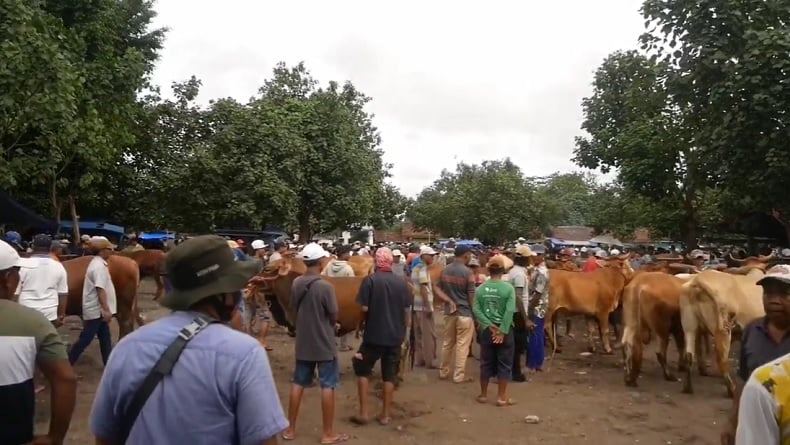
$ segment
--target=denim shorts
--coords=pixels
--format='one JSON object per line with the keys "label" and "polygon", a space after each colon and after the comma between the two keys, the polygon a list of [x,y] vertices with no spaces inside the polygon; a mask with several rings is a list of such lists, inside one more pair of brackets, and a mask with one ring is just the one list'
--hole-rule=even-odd
{"label": "denim shorts", "polygon": [[338,361],[336,357],[335,359],[328,361],[312,361],[296,360],[293,381],[294,384],[304,387],[312,385],[316,367],[318,370],[318,376],[319,384],[322,389],[335,389],[339,384],[340,374]]}

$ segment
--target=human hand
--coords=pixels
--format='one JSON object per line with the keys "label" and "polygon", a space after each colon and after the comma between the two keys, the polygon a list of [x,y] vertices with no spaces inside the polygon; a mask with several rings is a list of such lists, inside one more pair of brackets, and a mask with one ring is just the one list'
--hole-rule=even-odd
{"label": "human hand", "polygon": [[500,332],[492,338],[492,342],[495,344],[502,344],[504,341],[504,334]]}
{"label": "human hand", "polygon": [[525,323],[526,325],[526,330],[529,332],[535,331],[534,330],[536,326],[535,323],[528,319],[527,319]]}
{"label": "human hand", "polygon": [[452,314],[456,313],[457,311],[457,305],[452,301],[451,301],[448,303],[449,307],[449,313]]}
{"label": "human hand", "polygon": [[112,317],[111,311],[103,310],[101,312],[102,319],[107,322],[109,323],[111,321]]}
{"label": "human hand", "polygon": [[341,324],[338,322],[337,321],[334,325],[335,332],[339,332],[340,328],[341,328]]}

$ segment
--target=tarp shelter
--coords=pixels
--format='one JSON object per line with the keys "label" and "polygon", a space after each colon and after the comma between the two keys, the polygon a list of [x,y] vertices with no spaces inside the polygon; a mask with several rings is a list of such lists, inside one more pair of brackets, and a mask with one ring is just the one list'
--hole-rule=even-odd
{"label": "tarp shelter", "polygon": [[40,215],[19,203],[8,195],[0,191],[0,224],[8,224],[16,226],[20,229],[25,228],[30,228],[45,232],[54,232],[57,227],[57,223]]}
{"label": "tarp shelter", "polygon": [[143,232],[138,235],[138,241],[160,241],[164,242],[168,240],[174,240],[176,235],[174,232],[158,231],[154,231],[150,232]]}
{"label": "tarp shelter", "polygon": [[461,241],[456,241],[456,246],[467,246],[477,248],[481,248],[484,246],[481,242],[473,240],[459,240]]}
{"label": "tarp shelter", "polygon": [[608,234],[603,234],[590,239],[590,243],[598,244],[602,244],[612,246],[616,246],[623,247],[623,243],[619,240]]}
{"label": "tarp shelter", "polygon": [[548,240],[552,248],[569,247],[590,247],[594,245],[590,242],[586,241],[573,240],[569,240],[554,238],[549,238]]}
{"label": "tarp shelter", "polygon": [[[104,236],[111,239],[119,240],[125,235],[124,227],[108,223],[96,221],[81,221],[79,224],[80,233],[96,236]],[[61,224],[61,232],[66,233],[71,233],[73,225],[71,221],[63,221]]]}

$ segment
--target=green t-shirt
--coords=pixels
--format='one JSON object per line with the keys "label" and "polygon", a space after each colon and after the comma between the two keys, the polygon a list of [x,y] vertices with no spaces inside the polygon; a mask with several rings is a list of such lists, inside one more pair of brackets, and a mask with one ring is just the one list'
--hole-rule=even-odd
{"label": "green t-shirt", "polygon": [[510,331],[513,321],[513,316],[516,310],[515,288],[509,283],[499,279],[493,280],[493,279],[485,282],[478,287],[476,291],[476,295],[473,306],[473,312],[478,322],[482,328],[487,328],[493,325],[498,327],[500,331],[506,334]]}

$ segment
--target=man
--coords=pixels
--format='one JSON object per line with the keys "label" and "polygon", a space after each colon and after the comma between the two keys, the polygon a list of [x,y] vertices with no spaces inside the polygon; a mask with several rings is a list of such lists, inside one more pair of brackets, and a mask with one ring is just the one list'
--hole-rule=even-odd
{"label": "man", "polygon": [[403,256],[401,251],[395,248],[392,252],[393,260],[392,269],[392,273],[399,277],[405,277],[405,265],[403,261]]}
{"label": "man", "polygon": [[79,244],[76,249],[76,255],[80,256],[91,255],[91,250],[89,244],[91,237],[86,234],[81,235]]}
{"label": "man", "polygon": [[4,239],[6,243],[7,243],[12,247],[18,252],[24,252],[25,248],[22,245],[22,237],[18,232],[14,231],[10,231],[5,233]]}
{"label": "man", "polygon": [[92,341],[94,337],[98,338],[103,362],[106,367],[112,347],[109,323],[117,311],[117,306],[115,289],[109,273],[107,260],[112,254],[116,246],[103,236],[96,236],[91,238],[88,245],[94,255],[87,269],[82,292],[82,307],[83,329],[78,339],[69,352],[69,359],[72,365],[76,362],[80,355]]}
{"label": "man", "polygon": [[285,242],[281,240],[273,242],[273,253],[269,256],[269,263],[282,259],[283,255],[287,252],[287,248]]}
{"label": "man", "polygon": [[[354,277],[354,271],[348,263],[348,261],[351,255],[351,246],[347,245],[342,245],[337,248],[337,259],[331,260],[326,266],[321,273],[323,275],[333,277]],[[343,352],[351,351],[352,347],[348,345],[349,340],[355,333],[348,333],[340,337],[340,345],[339,350]]]}
{"label": "man", "polygon": [[133,252],[145,250],[143,246],[138,243],[137,235],[130,235],[128,238],[128,245],[121,251],[128,254]]}
{"label": "man", "polygon": [[383,383],[383,399],[382,410],[376,420],[384,426],[391,421],[391,406],[400,363],[401,346],[410,328],[410,307],[413,301],[408,285],[404,280],[392,273],[393,258],[389,248],[383,247],[376,251],[376,272],[365,278],[361,285],[356,301],[362,308],[365,325],[362,343],[357,354],[352,359],[353,368],[358,380],[359,410],[357,415],[351,418],[352,422],[362,425],[369,422],[368,395],[369,379],[376,362],[380,360],[381,372]]}
{"label": "man", "polygon": [[440,279],[440,286],[442,290],[454,303],[453,307],[445,304],[445,311],[443,341],[441,362],[439,374],[439,379],[448,379],[452,370],[452,379],[454,383],[473,382],[472,378],[467,378],[465,374],[466,363],[475,331],[472,310],[476,286],[473,274],[468,265],[472,258],[472,249],[467,246],[460,245],[454,248],[454,261],[443,270]]}
{"label": "man", "polygon": [[531,250],[533,254],[531,258],[532,268],[529,278],[528,320],[530,327],[527,352],[527,369],[533,372],[541,372],[544,359],[545,345],[544,319],[548,308],[549,290],[549,271],[545,263],[545,247],[541,245],[534,245]]}
{"label": "man", "polygon": [[419,261],[419,255],[420,247],[415,244],[411,244],[408,248],[408,253],[406,258],[405,271],[407,276],[411,278],[411,273],[414,267],[416,267],[415,261]]}
{"label": "man", "polygon": [[[63,443],[75,405],[77,377],[67,359],[66,347],[56,329],[39,311],[21,305],[10,300],[19,281],[20,258],[15,249],[5,242],[0,241],[0,443],[10,445],[32,444],[38,445]],[[50,423],[48,433],[44,436],[34,437],[35,410],[35,396],[33,375],[36,365],[51,384]]]}
{"label": "man", "polygon": [[[98,445],[175,443],[250,444],[275,444],[277,434],[287,427],[266,353],[254,339],[227,326],[241,295],[239,290],[261,269],[258,261],[236,261],[225,240],[215,234],[192,238],[178,245],[166,257],[165,266],[172,288],[161,300],[161,305],[174,311],[157,321],[126,336],[116,347],[101,379],[90,417],[90,427]],[[135,423],[125,420],[132,400],[146,378],[162,356],[174,343],[183,346],[182,352],[171,361],[172,367],[144,403]]]}
{"label": "man", "polygon": [[429,246],[422,246],[420,250],[420,263],[413,269],[411,277],[413,284],[414,301],[413,308],[415,314],[414,326],[415,336],[414,355],[417,366],[423,366],[429,369],[438,369],[437,362],[435,322],[433,315],[434,305],[434,294],[445,303],[454,305],[450,299],[439,289],[433,285],[428,268],[434,261],[437,252]]}
{"label": "man", "polygon": [[728,420],[725,424],[722,436],[722,444],[730,444],[734,443],[736,428],[739,424],[739,404],[745,382],[749,381],[750,375],[759,367],[776,360],[790,353],[790,305],[786,297],[790,296],[790,266],[784,265],[779,265],[770,269],[758,284],[763,286],[763,301],[766,315],[755,320],[745,327],[741,339],[741,345],[733,406]]}
{"label": "man", "polygon": [[509,406],[516,403],[507,396],[507,384],[512,375],[512,369],[514,349],[514,341],[511,327],[516,309],[515,290],[511,284],[501,279],[506,270],[512,266],[512,262],[506,257],[502,255],[494,255],[487,264],[491,278],[477,289],[473,307],[473,312],[480,328],[480,394],[477,398],[478,403],[487,403],[487,392],[489,381],[493,376],[498,379],[497,406]]}
{"label": "man", "polygon": [[20,270],[20,280],[14,296],[20,304],[40,312],[56,327],[61,326],[65,317],[65,313],[68,294],[68,283],[66,270],[61,263],[51,258],[50,253],[52,241],[48,235],[40,234],[33,237],[32,246],[33,251],[31,258],[23,260]]}
{"label": "man", "polygon": [[261,261],[265,261],[267,258],[267,248],[268,246],[263,240],[257,239],[251,243],[251,247],[253,250],[253,257]]}
{"label": "man", "polygon": [[514,287],[516,296],[516,312],[514,316],[513,326],[514,348],[512,372],[513,372],[512,379],[515,382],[525,382],[527,379],[523,371],[522,363],[521,359],[528,347],[528,337],[532,322],[529,321],[528,313],[529,301],[529,275],[528,268],[531,258],[536,254],[526,245],[520,244],[515,247],[514,261],[514,265],[507,274],[508,276],[507,281]]}
{"label": "man", "polygon": [[335,334],[339,326],[337,322],[338,308],[333,286],[320,278],[321,267],[320,261],[328,256],[327,252],[316,243],[311,243],[306,245],[298,255],[304,262],[306,267],[305,273],[294,280],[291,290],[291,303],[296,311],[295,367],[290,395],[288,414],[289,426],[282,436],[284,440],[294,440],[297,420],[304,388],[312,385],[316,367],[321,391],[321,406],[323,417],[323,426],[321,443],[328,444],[344,442],[350,437],[346,434],[334,432],[335,391],[339,383],[339,368],[335,338]]}
{"label": "man", "polygon": [[603,261],[607,258],[607,254],[605,250],[599,248],[595,253],[593,257],[589,257],[582,267],[582,272],[592,272],[602,267],[603,267]]}

